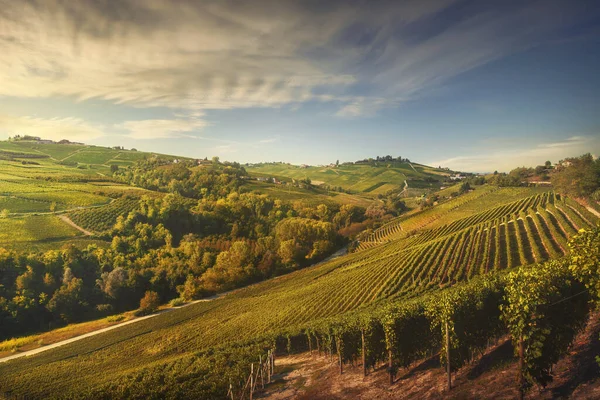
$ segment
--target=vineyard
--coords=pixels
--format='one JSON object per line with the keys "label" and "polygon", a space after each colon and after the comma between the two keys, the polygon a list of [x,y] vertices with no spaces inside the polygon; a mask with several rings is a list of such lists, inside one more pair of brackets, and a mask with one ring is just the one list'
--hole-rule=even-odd
{"label": "vineyard", "polygon": [[66,224],[57,217],[53,215],[44,215],[40,216],[31,216],[23,218],[8,218],[0,219],[0,247],[12,247],[19,246],[31,242],[54,242],[74,238],[81,234],[76,229]]}
{"label": "vineyard", "polygon": [[[242,369],[235,367],[214,376],[211,371],[224,371],[223,357],[241,357],[238,362],[247,366],[251,356],[275,344],[280,352],[314,346],[337,353],[342,360],[348,361],[357,357],[362,330],[353,321],[354,316],[368,325],[370,363],[389,359],[388,348],[392,350],[393,367],[405,364],[442,345],[447,322],[452,335],[449,347],[459,358],[451,358],[453,368],[460,366],[472,352],[493,336],[508,329],[499,322],[499,307],[506,280],[480,280],[477,276],[488,273],[503,275],[503,271],[520,265],[538,263],[567,253],[567,242],[579,229],[594,226],[599,219],[577,203],[554,193],[512,189],[513,195],[497,195],[502,189],[483,188],[412,217],[415,226],[431,218],[430,228],[318,265],[235,291],[221,299],[192,305],[131,326],[77,342],[29,359],[16,360],[0,367],[0,389],[42,397],[55,393],[84,397],[104,392],[142,398],[152,390],[171,395],[172,391],[166,383],[185,378],[205,388],[200,397],[225,397],[229,377],[236,383],[242,378]],[[463,217],[449,223],[439,224],[449,218],[450,209]],[[466,280],[474,282],[446,291],[441,289]],[[493,310],[498,318],[481,319]],[[449,310],[443,304],[464,304]],[[420,341],[407,341],[407,336],[418,337]],[[479,326],[473,322],[482,320],[489,325]],[[475,331],[465,330],[461,326],[476,327]],[[241,344],[243,351],[228,346]],[[566,293],[578,289],[566,287]],[[457,293],[446,298],[444,293]],[[246,351],[256,345],[255,352]],[[469,313],[474,306],[479,311]]]}
{"label": "vineyard", "polygon": [[47,144],[26,141],[16,142],[0,141],[0,152],[14,155],[9,159],[0,159],[0,211],[4,217],[0,221],[0,247],[33,250],[56,249],[70,243],[80,247],[95,244],[106,245],[98,241],[82,238],[79,232],[51,213],[67,212],[73,221],[85,229],[99,233],[110,229],[115,222],[118,215],[126,214],[135,208],[137,200],[143,196],[157,197],[163,194],[118,183],[110,175],[110,160],[117,159],[126,165],[151,156],[149,153],[113,149],[94,146]]}
{"label": "vineyard", "polygon": [[79,226],[92,232],[100,233],[111,229],[116,222],[117,218],[122,215],[127,215],[137,207],[139,203],[139,200],[126,198],[124,197],[113,201],[109,204],[103,207],[91,209],[76,210],[71,212],[68,214],[70,219]]}
{"label": "vineyard", "polygon": [[405,181],[409,179],[411,187],[424,189],[439,188],[441,181],[448,172],[417,164],[413,165],[414,169],[407,163],[395,163],[389,165],[385,162],[381,162],[376,166],[355,164],[351,165],[340,165],[336,167],[313,166],[305,167],[279,163],[254,165],[246,168],[249,174],[253,176],[273,177],[284,181],[293,179],[298,180],[309,178],[316,185],[325,184],[331,186],[341,187],[354,193],[363,193],[373,195],[382,194],[390,190],[402,190]]}

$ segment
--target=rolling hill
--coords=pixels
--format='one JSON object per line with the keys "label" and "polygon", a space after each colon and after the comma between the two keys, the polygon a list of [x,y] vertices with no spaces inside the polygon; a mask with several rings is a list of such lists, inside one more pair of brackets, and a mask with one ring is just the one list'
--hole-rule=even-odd
{"label": "rolling hill", "polygon": [[353,164],[344,163],[337,166],[299,166],[282,163],[269,163],[250,165],[245,167],[251,176],[270,177],[285,181],[290,179],[299,180],[310,179],[314,185],[325,185],[331,187],[338,187],[353,193],[360,193],[371,196],[386,193],[390,191],[403,191],[406,181],[410,190],[406,195],[416,196],[433,189],[439,189],[444,179],[450,175],[451,171],[436,169],[428,166],[407,162],[386,162],[382,161],[368,164],[357,163]]}
{"label": "rolling hill", "polygon": [[[151,395],[174,397],[195,393],[199,397],[226,397],[227,380],[241,375],[240,369],[221,374],[222,353],[234,358],[244,349],[253,349],[252,343],[302,326],[307,327],[326,318],[400,299],[410,299],[492,271],[498,271],[561,256],[567,251],[565,243],[578,229],[595,225],[599,219],[571,200],[550,191],[533,188],[497,188],[482,186],[470,193],[407,217],[400,217],[375,232],[359,251],[324,263],[236,291],[220,299],[193,305],[126,327],[31,357],[0,365],[0,392],[16,396],[51,397],[57,393],[69,397],[143,397]],[[243,361],[239,368],[246,368]]]}

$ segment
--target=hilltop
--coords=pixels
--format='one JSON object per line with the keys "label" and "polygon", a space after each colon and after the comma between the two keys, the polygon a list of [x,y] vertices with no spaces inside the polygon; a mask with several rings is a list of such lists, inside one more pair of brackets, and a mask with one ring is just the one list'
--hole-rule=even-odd
{"label": "hilltop", "polygon": [[447,169],[435,168],[411,162],[407,159],[397,158],[386,156],[352,162],[337,163],[324,166],[294,165],[283,163],[267,163],[246,165],[247,171],[253,176],[282,180],[310,181],[314,185],[351,193],[359,193],[371,196],[383,195],[390,192],[401,193],[403,197],[415,197],[431,191],[440,189],[443,184],[447,186],[455,172]]}

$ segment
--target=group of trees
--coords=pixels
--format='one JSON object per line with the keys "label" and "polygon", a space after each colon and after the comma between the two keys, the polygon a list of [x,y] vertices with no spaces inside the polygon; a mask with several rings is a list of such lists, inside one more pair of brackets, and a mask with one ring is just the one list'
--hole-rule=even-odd
{"label": "group of trees", "polygon": [[369,164],[373,165],[380,162],[385,163],[410,163],[410,160],[407,158],[402,158],[401,156],[395,157],[394,157],[390,155],[385,155],[387,156],[377,156],[374,158],[369,158],[355,161],[354,164]]}
{"label": "group of trees", "polygon": [[589,153],[578,157],[568,158],[560,161],[554,168],[549,160],[543,165],[539,165],[534,168],[519,167],[512,170],[507,174],[495,172],[492,176],[488,177],[487,182],[494,185],[501,186],[520,186],[527,185],[530,180],[550,181],[557,191],[576,198],[583,198],[594,197],[596,201],[600,201],[600,163],[600,159],[594,157]]}
{"label": "group of trees", "polygon": [[600,201],[600,158],[595,159],[590,153],[579,157],[572,158],[568,158],[560,162],[551,177],[551,181],[556,190],[567,195],[577,198],[582,198],[591,197],[596,201]]}
{"label": "group of trees", "polygon": [[132,168],[115,170],[115,175],[126,182],[167,193],[142,197],[134,211],[118,217],[113,228],[102,236],[111,243],[108,248],[92,246],[82,251],[72,246],[39,254],[28,254],[0,249],[0,323],[3,328],[0,335],[7,337],[56,325],[136,308],[147,292],[152,291],[161,303],[180,296],[188,300],[253,283],[321,260],[345,243],[345,238],[361,230],[367,222],[379,219],[401,206],[388,199],[368,208],[329,202],[316,204],[312,199],[290,202],[251,192],[244,192],[245,172],[238,164],[222,164],[217,161],[202,168],[187,162],[175,164],[161,159],[142,160]]}

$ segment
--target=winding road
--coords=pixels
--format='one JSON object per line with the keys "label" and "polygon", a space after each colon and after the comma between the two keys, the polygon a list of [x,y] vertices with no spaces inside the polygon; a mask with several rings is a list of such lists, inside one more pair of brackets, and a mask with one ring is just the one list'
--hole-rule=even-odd
{"label": "winding road", "polygon": [[88,236],[92,236],[94,234],[91,232],[86,230],[73,222],[68,216],[63,214],[64,215],[58,215],[58,217],[66,223],[78,230],[80,231],[84,234]]}
{"label": "winding road", "polygon": [[[202,302],[206,302],[215,300],[225,296],[231,293],[244,288],[242,288],[214,295],[203,299],[195,300],[178,307],[174,307],[162,310],[153,314],[135,318],[131,320],[104,328],[78,336],[31,350],[17,353],[0,359],[0,363],[2,363],[19,358],[31,356],[39,353],[81,340],[86,338],[104,333],[121,327],[139,322],[156,316],[165,313],[178,309]],[[322,261],[313,265],[314,266],[324,263],[347,253],[347,247],[342,248]],[[250,286],[258,285],[263,282],[260,282]],[[273,279],[277,279],[281,276],[270,278]]]}
{"label": "winding road", "polygon": [[135,318],[131,320],[94,331],[68,339],[41,347],[39,348],[19,353],[6,357],[0,359],[0,364],[18,358],[30,356],[80,340],[116,329],[121,327],[139,322],[156,316],[168,312],[201,302],[212,301],[225,295],[230,292],[226,292],[224,293],[207,298],[193,301],[180,306],[167,309],[148,315]]}

